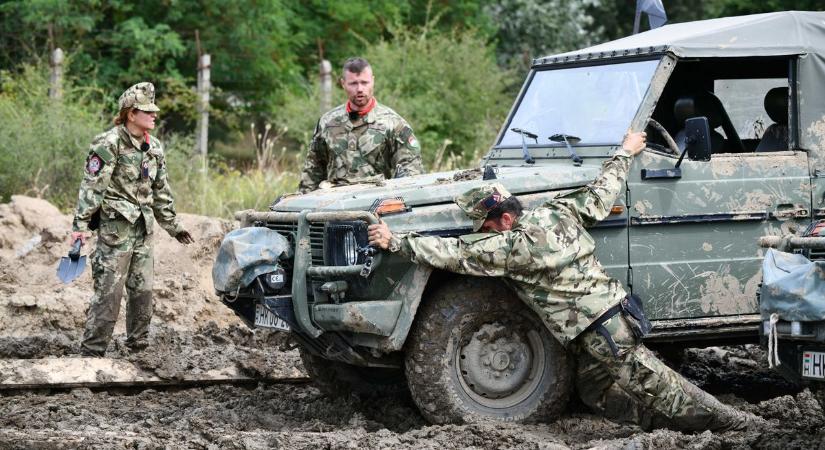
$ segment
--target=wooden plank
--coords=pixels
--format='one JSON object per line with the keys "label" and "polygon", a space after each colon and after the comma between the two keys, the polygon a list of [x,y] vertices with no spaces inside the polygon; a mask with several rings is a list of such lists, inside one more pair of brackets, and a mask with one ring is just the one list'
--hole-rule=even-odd
{"label": "wooden plank", "polygon": [[0,359],[0,390],[19,389],[48,388],[97,387],[209,384],[266,381],[285,383],[305,382],[306,378],[295,376],[273,379],[258,379],[242,374],[235,366],[200,372],[189,373],[182,378],[160,378],[153,372],[142,369],[129,361],[109,358],[63,357],[59,358],[25,359]]}

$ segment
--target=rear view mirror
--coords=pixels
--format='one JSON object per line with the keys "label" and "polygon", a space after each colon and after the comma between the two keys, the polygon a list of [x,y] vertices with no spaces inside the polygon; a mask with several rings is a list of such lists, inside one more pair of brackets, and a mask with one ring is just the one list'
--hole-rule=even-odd
{"label": "rear view mirror", "polygon": [[711,154],[710,131],[707,117],[701,116],[700,117],[690,118],[685,121],[685,147],[676,163],[674,168],[670,169],[642,169],[641,174],[643,180],[654,179],[680,179],[682,174],[680,166],[686,154],[687,154],[690,160],[699,161],[707,161],[711,159]]}
{"label": "rear view mirror", "polygon": [[685,120],[685,145],[688,156],[690,160],[699,161],[707,161],[711,159],[711,152],[710,131],[707,117],[700,116]]}

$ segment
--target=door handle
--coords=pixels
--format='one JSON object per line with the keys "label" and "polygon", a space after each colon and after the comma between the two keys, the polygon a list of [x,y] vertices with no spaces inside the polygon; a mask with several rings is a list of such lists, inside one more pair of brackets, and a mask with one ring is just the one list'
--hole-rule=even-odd
{"label": "door handle", "polygon": [[794,218],[804,218],[810,216],[810,212],[808,209],[801,205],[787,203],[777,205],[775,209],[770,214],[771,217],[776,219],[783,220]]}

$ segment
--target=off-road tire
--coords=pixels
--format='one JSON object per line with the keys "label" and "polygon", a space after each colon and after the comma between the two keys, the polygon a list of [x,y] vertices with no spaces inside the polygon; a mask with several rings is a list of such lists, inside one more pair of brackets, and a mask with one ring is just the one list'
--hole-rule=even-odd
{"label": "off-road tire", "polygon": [[323,393],[333,397],[346,397],[353,393],[363,398],[373,398],[403,396],[409,396],[406,380],[402,369],[380,368],[355,366],[340,362],[328,360],[313,354],[299,346],[300,355],[305,368],[313,382]]}
{"label": "off-road tire", "polygon": [[[559,342],[553,337],[535,314],[508,289],[495,280],[461,277],[433,292],[421,307],[407,343],[405,359],[405,370],[412,398],[426,419],[434,423],[466,423],[492,419],[510,422],[546,422],[554,420],[566,409],[571,389],[571,373],[566,352]],[[520,380],[510,388],[490,394],[490,385],[498,389],[502,374],[505,383]],[[505,348],[512,359],[501,354]],[[503,361],[509,365],[501,371]],[[522,351],[510,351],[515,347]]]}

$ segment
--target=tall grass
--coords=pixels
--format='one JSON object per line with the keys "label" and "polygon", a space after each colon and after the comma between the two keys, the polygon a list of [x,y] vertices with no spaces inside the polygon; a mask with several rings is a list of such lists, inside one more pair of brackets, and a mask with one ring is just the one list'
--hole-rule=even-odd
{"label": "tall grass", "polygon": [[201,157],[193,155],[189,149],[193,148],[193,139],[188,136],[174,136],[166,142],[170,182],[174,192],[178,211],[198,214],[231,218],[235,211],[247,209],[265,210],[278,197],[283,194],[296,191],[300,175],[293,169],[296,165],[294,153],[286,153],[278,163],[279,168],[260,170],[256,167],[245,169],[234,167],[226,160],[218,156],[209,157],[205,164]]}

